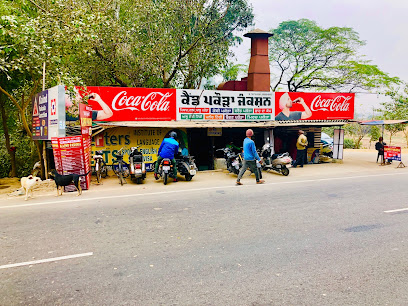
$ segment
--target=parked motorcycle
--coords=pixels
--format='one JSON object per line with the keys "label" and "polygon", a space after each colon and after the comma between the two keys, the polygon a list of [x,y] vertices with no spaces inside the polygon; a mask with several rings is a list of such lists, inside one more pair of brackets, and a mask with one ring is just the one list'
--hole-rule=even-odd
{"label": "parked motorcycle", "polygon": [[242,165],[242,156],[239,154],[235,154],[232,150],[232,149],[226,147],[226,148],[217,149],[216,151],[221,151],[224,153],[224,157],[227,169],[229,172],[238,175],[241,167]]}
{"label": "parked motorcycle", "polygon": [[182,153],[178,153],[175,157],[178,172],[182,175],[185,176],[186,181],[191,181],[194,175],[196,175],[197,168],[193,156],[188,156],[190,155],[184,156],[180,154]]}
{"label": "parked motorcycle", "polygon": [[263,162],[262,167],[265,171],[272,170],[279,173],[280,173],[285,176],[289,176],[289,171],[288,166],[292,163],[292,159],[289,155],[289,153],[276,154],[272,154],[272,148],[270,144],[266,142],[262,148],[261,154]]}
{"label": "parked motorcycle", "polygon": [[136,146],[138,147],[131,147],[131,152],[129,156],[130,168],[130,175],[132,180],[136,180],[137,184],[141,184],[146,177],[146,170],[145,165],[143,161],[143,156],[142,152],[137,149],[141,146]]}

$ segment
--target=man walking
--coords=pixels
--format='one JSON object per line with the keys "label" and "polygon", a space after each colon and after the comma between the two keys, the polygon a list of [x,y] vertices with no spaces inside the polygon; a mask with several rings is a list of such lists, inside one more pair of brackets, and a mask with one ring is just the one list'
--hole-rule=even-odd
{"label": "man walking", "polygon": [[177,133],[173,131],[169,133],[170,138],[164,138],[158,151],[158,158],[156,164],[155,162],[154,176],[156,180],[158,179],[158,175],[157,174],[159,166],[161,162],[164,158],[166,158],[170,159],[173,166],[174,182],[177,182],[177,173],[176,162],[174,157],[178,152],[179,147],[179,143],[175,140],[177,137]]}
{"label": "man walking", "polygon": [[300,165],[300,167],[303,167],[306,157],[306,148],[308,144],[308,142],[303,130],[299,130],[298,133],[299,136],[298,137],[296,145],[297,150],[296,159],[293,165],[294,169],[295,168],[298,166],[296,165]]}
{"label": "man walking", "polygon": [[257,184],[261,184],[264,183],[264,180],[260,180],[256,162],[256,160],[260,161],[260,158],[256,150],[254,141],[250,138],[252,137],[254,133],[252,129],[248,129],[246,132],[246,137],[243,143],[244,158],[242,167],[238,175],[238,176],[236,184],[238,185],[242,185],[241,181],[240,180],[247,169],[249,167],[251,171],[255,174]]}

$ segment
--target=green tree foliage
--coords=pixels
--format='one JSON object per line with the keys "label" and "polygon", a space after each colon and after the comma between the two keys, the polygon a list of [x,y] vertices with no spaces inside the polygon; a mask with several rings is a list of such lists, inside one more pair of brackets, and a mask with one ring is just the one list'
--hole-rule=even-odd
{"label": "green tree foliage", "polygon": [[[405,85],[403,88],[390,91],[386,94],[392,99],[388,102],[384,102],[379,110],[382,114],[381,118],[387,120],[408,120],[408,85]],[[390,125],[385,125],[385,129],[389,132],[390,136],[389,143],[391,146],[392,137],[397,133],[403,130],[408,146],[408,133],[407,124],[392,124]]]}
{"label": "green tree foliage", "polygon": [[352,123],[350,123],[344,126],[345,133],[352,137],[352,140],[354,144],[353,148],[358,149],[361,147],[361,142],[365,135],[367,135],[370,131],[370,126],[368,125],[361,125],[356,122]]}
{"label": "green tree foliage", "polygon": [[[253,17],[252,9],[247,0],[82,0],[75,1],[55,0],[51,1],[39,0],[0,0],[0,95],[6,96],[5,107],[10,110],[8,122],[17,122],[24,127],[26,136],[31,138],[31,97],[41,90],[43,64],[46,68],[45,88],[49,88],[58,84],[66,84],[69,88],[75,85],[123,86],[142,87],[171,87],[198,88],[203,80],[221,72],[226,65],[230,46],[240,43],[237,33],[252,24]],[[36,142],[37,151],[41,159],[42,143]],[[12,143],[16,139],[15,130],[10,129]]]}
{"label": "green tree foliage", "polygon": [[310,90],[319,91],[327,90],[352,92],[358,89],[369,90],[375,90],[398,83],[400,79],[391,77],[358,54],[358,49],[365,44],[353,29],[345,27],[331,27],[327,29],[320,28],[314,21],[306,19],[282,22],[276,29],[269,30],[275,35],[269,39],[269,51],[271,67],[271,72],[275,75],[271,87],[273,91],[283,88],[288,91],[306,91]]}

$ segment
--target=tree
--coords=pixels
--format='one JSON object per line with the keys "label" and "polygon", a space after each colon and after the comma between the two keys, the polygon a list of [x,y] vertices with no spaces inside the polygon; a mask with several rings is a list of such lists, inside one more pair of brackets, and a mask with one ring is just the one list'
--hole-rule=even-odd
{"label": "tree", "polygon": [[369,61],[358,55],[358,49],[365,44],[353,29],[345,27],[331,27],[327,29],[320,28],[314,21],[306,19],[282,22],[276,29],[270,29],[274,36],[269,39],[269,54],[271,66],[271,72],[276,75],[276,79],[272,82],[271,87],[274,92],[282,87],[289,91],[302,91],[313,90],[322,91],[326,90],[351,92],[357,89],[374,90],[392,85],[399,82],[399,78],[391,77]]}
{"label": "tree", "polygon": [[[403,88],[390,91],[386,94],[391,98],[391,101],[382,103],[382,108],[378,110],[382,113],[382,119],[389,120],[408,120],[408,86],[406,83]],[[392,138],[397,132],[403,131],[408,146],[408,130],[406,124],[393,124],[391,125],[385,125],[385,129],[390,133],[390,137],[389,144],[391,144]]]}
{"label": "tree", "polygon": [[344,126],[345,132],[352,136],[354,139],[354,148],[356,149],[360,148],[362,139],[364,138],[364,136],[370,132],[370,126],[366,125],[361,125],[355,122],[356,123],[350,123]]}

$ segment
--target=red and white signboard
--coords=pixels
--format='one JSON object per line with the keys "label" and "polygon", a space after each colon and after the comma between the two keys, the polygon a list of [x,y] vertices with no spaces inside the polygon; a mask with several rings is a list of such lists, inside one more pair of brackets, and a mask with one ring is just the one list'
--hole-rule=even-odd
{"label": "red and white signboard", "polygon": [[[55,163],[55,167],[58,173],[63,175],[70,174],[85,174],[90,171],[90,163],[91,141],[89,136],[73,136],[69,137],[53,138],[51,139]],[[85,190],[89,189],[90,183],[90,174],[81,178],[81,188]],[[76,187],[73,185],[65,187],[65,191],[75,191]]]}
{"label": "red and white signboard", "polygon": [[176,89],[164,89],[160,88],[152,89],[148,88],[104,87],[96,87],[88,86],[86,92],[81,91],[81,95],[89,97],[88,104],[92,107],[93,113],[92,117],[93,121],[170,121],[176,119]]}
{"label": "red and white signboard", "polygon": [[401,161],[401,147],[393,146],[384,146],[384,159],[387,160],[392,160]]}
{"label": "red and white signboard", "polygon": [[81,135],[85,135],[90,136],[92,133],[92,107],[88,105],[81,103],[79,105],[79,111],[81,130]]}
{"label": "red and white signboard", "polygon": [[296,120],[327,120],[350,119],[354,119],[354,101],[355,95],[352,93],[314,93],[292,92],[275,92],[275,99],[276,111],[275,120],[281,121]]}

